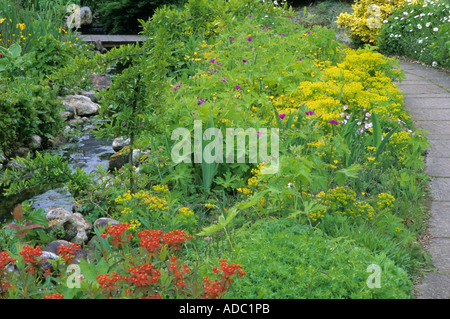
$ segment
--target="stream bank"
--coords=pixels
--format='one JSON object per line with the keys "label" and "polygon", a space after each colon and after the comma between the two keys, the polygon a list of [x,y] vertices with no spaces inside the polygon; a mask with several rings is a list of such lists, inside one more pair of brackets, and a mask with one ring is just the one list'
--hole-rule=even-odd
{"label": "stream bank", "polygon": [[[94,117],[98,110],[98,105],[90,99],[87,102],[87,96],[81,95],[75,96],[80,103],[71,105],[63,103],[67,108],[61,112],[65,118],[67,126],[63,135],[56,137],[52,148],[41,151],[60,155],[63,159],[67,161],[71,169],[81,168],[88,172],[92,172],[96,170],[97,165],[108,166],[110,156],[115,153],[112,144],[112,140],[95,138],[92,131],[95,127],[94,123],[98,120]],[[43,192],[36,190],[27,190],[21,194],[13,195],[7,197],[0,195],[0,225],[12,218],[12,210],[16,205],[25,201],[29,201],[34,209],[43,208],[46,212],[59,206],[71,212],[75,201],[71,194],[63,187],[48,190]],[[73,101],[72,95],[66,101]],[[91,111],[87,111],[90,107]]]}

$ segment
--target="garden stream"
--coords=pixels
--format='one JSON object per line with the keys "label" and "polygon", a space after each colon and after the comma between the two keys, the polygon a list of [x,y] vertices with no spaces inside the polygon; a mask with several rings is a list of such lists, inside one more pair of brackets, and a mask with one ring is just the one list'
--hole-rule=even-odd
{"label": "garden stream", "polygon": [[[83,127],[79,137],[73,142],[69,142],[58,148],[49,150],[53,154],[57,153],[67,160],[70,167],[74,170],[79,167],[83,169],[87,172],[91,172],[96,170],[97,165],[107,166],[110,155],[114,153],[112,146],[112,140],[95,138],[91,131],[94,127],[91,123]],[[43,193],[42,192],[30,191],[19,196],[17,195],[6,197],[0,195],[0,225],[12,218],[11,214],[13,209],[17,204],[27,200],[31,203],[34,209],[42,208],[46,211],[58,207],[62,207],[71,212],[75,201],[68,191],[62,187],[49,190]]]}

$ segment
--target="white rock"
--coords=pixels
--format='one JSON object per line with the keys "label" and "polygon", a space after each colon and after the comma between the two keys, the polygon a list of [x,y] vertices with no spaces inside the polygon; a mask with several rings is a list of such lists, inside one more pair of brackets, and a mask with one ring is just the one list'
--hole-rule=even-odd
{"label": "white rock", "polygon": [[124,148],[125,146],[129,146],[130,142],[130,139],[125,139],[122,137],[117,137],[119,138],[115,138],[112,143],[112,147],[115,152],[117,152]]}
{"label": "white rock", "polygon": [[99,109],[99,105],[93,102],[89,97],[81,95],[68,95],[63,98],[62,102],[64,106],[69,107],[74,111],[75,115],[80,116],[88,116],[97,114]]}

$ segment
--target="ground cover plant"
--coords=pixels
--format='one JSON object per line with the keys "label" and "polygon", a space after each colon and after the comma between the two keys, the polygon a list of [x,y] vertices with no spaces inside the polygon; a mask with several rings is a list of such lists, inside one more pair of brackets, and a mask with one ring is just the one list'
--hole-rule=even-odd
{"label": "ground cover plant", "polygon": [[[79,265],[83,277],[75,287],[70,282],[70,258],[80,247],[63,248],[51,271],[34,267],[40,260],[40,247],[53,238],[41,228],[32,229],[26,236],[17,236],[17,228],[2,229],[2,251],[0,267],[1,297],[6,298],[169,298],[413,298],[413,279],[426,260],[417,239],[424,229],[427,178],[424,172],[424,153],[428,143],[421,130],[416,130],[403,104],[403,96],[394,81],[402,78],[396,59],[386,57],[370,48],[350,49],[336,40],[334,31],[328,28],[295,23],[298,12],[276,5],[253,0],[191,0],[181,7],[160,7],[149,21],[141,21],[146,41],[142,46],[130,45],[87,59],[80,57],[57,74],[74,74],[81,66],[102,73],[112,64],[117,68],[110,89],[99,93],[101,121],[97,128],[98,136],[133,136],[129,150],[149,148],[150,154],[141,158],[137,168],[129,164],[111,174],[102,169],[94,176],[79,170],[72,172],[60,157],[47,155],[18,161],[24,166],[41,173],[30,177],[25,185],[19,180],[30,171],[7,170],[0,180],[6,192],[13,193],[26,186],[54,182],[63,183],[75,195],[84,215],[93,223],[98,217],[112,217],[120,224],[95,230],[95,243],[89,266],[83,260]],[[236,143],[227,149],[226,130],[235,128],[233,142],[243,134],[248,141],[243,147]],[[269,158],[260,148],[248,148],[252,138],[272,151]],[[26,209],[23,215],[36,223],[37,214]],[[197,144],[195,133],[200,128],[204,143]],[[19,275],[5,269],[15,261]],[[25,273],[24,269],[30,266],[37,271]],[[238,154],[246,155],[239,161]]]}
{"label": "ground cover plant", "polygon": [[428,65],[448,67],[448,45],[448,22],[450,11],[449,2],[445,0],[438,1],[426,0],[401,0],[399,1],[355,1],[352,12],[341,13],[337,19],[337,25],[346,29],[351,39],[358,45],[366,43],[376,45],[382,53],[402,56],[415,59]]}

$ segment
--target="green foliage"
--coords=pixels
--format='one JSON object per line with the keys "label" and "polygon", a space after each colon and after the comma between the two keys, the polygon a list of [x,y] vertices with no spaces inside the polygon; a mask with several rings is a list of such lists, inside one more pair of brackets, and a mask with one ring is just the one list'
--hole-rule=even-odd
{"label": "green foliage", "polygon": [[57,98],[57,91],[48,87],[33,83],[25,79],[15,79],[0,78],[0,92],[2,99],[0,102],[0,146],[4,151],[6,155],[10,155],[10,153],[18,143],[27,143],[34,134],[50,138],[60,130],[62,126],[62,120],[59,115],[61,103]]}
{"label": "green foliage", "polygon": [[160,6],[166,5],[178,5],[184,3],[186,0],[177,0],[173,1],[163,0],[141,0],[137,1],[129,0],[115,0],[113,1],[105,0],[96,1],[95,5],[100,16],[100,19],[105,29],[110,33],[115,33],[134,32],[139,31],[138,27],[140,26],[138,20],[142,19],[146,20],[151,17],[155,9]]}
{"label": "green foliage", "polygon": [[[370,251],[344,236],[331,237],[318,229],[313,229],[291,220],[281,219],[272,221],[261,221],[242,231],[236,238],[237,244],[234,251],[231,255],[234,261],[239,262],[246,269],[247,275],[235,285],[233,291],[226,294],[228,298],[235,296],[240,298],[299,299],[346,299],[389,298],[400,299],[413,297],[411,293],[412,284],[405,270],[400,267],[382,253]],[[381,288],[369,288],[367,282],[371,273],[367,269],[372,263],[379,266],[381,270]]]}
{"label": "green foliage", "polygon": [[62,42],[65,41],[75,43],[76,35],[71,31],[62,30],[66,9],[67,1],[63,0],[48,1],[46,0],[31,1],[12,0],[1,0],[0,3],[0,38],[0,45],[8,47],[16,43],[20,44],[24,53],[32,52],[39,38],[51,35]]}

